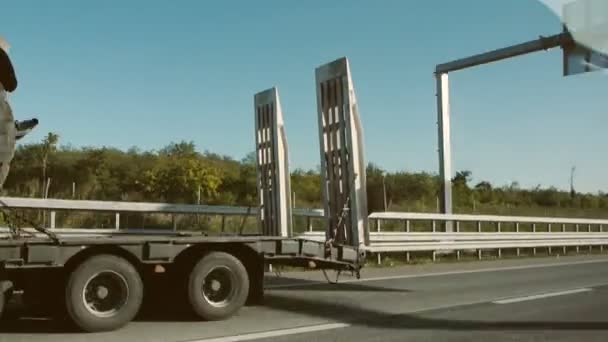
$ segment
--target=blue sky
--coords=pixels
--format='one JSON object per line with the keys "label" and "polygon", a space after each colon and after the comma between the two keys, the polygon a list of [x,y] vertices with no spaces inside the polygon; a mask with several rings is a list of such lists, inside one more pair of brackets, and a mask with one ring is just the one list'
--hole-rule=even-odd
{"label": "blue sky", "polygon": [[[37,141],[49,131],[60,133],[62,142],[78,146],[111,146],[121,148],[157,149],[173,141],[193,140],[200,150],[208,150],[240,159],[253,149],[253,93],[274,86],[279,87],[289,141],[292,167],[313,168],[319,163],[314,78],[314,68],[342,56],[349,57],[363,123],[368,160],[389,170],[438,171],[434,66],[453,59],[559,32],[559,18],[536,0],[487,1],[393,0],[274,1],[270,0],[179,1],[133,0],[128,1],[28,0],[3,3],[2,35],[13,45],[11,51],[21,84],[12,101],[17,118],[37,116],[42,123],[26,142]],[[562,74],[561,50],[557,49],[451,74],[452,128],[454,170],[471,169],[475,181],[489,180],[500,185],[518,181],[522,186],[549,185],[567,189],[571,165],[577,166],[576,188],[587,192],[608,191],[608,160],[606,74],[596,73],[564,78]]]}

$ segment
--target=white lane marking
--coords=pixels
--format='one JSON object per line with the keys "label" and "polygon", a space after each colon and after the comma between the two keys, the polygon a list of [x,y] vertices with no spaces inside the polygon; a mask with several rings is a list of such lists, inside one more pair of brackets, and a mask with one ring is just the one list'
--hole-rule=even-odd
{"label": "white lane marking", "polygon": [[[562,263],[551,263],[531,265],[512,266],[489,268],[485,268],[473,270],[465,270],[453,271],[437,272],[417,274],[402,275],[379,277],[375,277],[360,279],[348,279],[342,280],[338,283],[350,283],[376,281],[415,278],[440,276],[464,274],[471,274],[487,272],[518,270],[553,267],[577,265],[597,263],[607,263],[608,259],[602,260],[592,260]],[[265,289],[274,289],[295,287],[316,286],[328,284],[325,282],[313,280],[307,282],[299,282],[287,284],[271,285],[265,286]]]}
{"label": "white lane marking", "polygon": [[343,328],[350,326],[349,324],[341,323],[330,323],[328,324],[324,324],[284,329],[253,333],[243,334],[231,336],[193,340],[187,342],[232,342],[249,341],[259,339],[306,333]]}
{"label": "white lane marking", "polygon": [[491,302],[494,304],[507,304],[520,302],[533,300],[552,297],[559,296],[574,294],[592,291],[592,288],[582,288],[578,289],[547,293],[520,297],[510,298],[499,300]]}

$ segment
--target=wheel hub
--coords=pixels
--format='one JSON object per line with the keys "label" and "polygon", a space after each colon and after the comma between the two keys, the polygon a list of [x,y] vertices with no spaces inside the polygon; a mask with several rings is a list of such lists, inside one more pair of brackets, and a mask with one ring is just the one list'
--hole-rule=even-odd
{"label": "wheel hub", "polygon": [[106,298],[108,296],[109,292],[108,288],[104,286],[99,286],[96,292],[97,298],[102,300]]}
{"label": "wheel hub", "polygon": [[216,307],[222,307],[227,305],[232,300],[236,293],[236,276],[228,267],[220,266],[222,267],[217,267],[208,272],[203,281],[202,288],[202,293],[207,302]]}
{"label": "wheel hub", "polygon": [[129,290],[127,280],[121,275],[112,271],[103,271],[94,275],[87,281],[83,291],[82,297],[83,303],[89,312],[98,317],[110,317],[116,315],[123,306],[127,303],[129,296]]}

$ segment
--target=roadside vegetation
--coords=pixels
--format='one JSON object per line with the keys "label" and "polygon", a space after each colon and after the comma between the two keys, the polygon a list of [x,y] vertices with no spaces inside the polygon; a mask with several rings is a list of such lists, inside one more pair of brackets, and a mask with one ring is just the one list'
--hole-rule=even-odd
{"label": "roadside vegetation", "polygon": [[[19,145],[4,190],[4,196],[69,199],[158,202],[218,205],[255,206],[257,193],[254,152],[240,160],[206,151],[200,153],[192,142],[172,143],[157,151],[144,151],[134,148],[124,151],[112,148],[96,147],[75,148],[68,145],[59,145],[59,136],[50,132],[42,142]],[[581,193],[574,191],[563,191],[550,187],[521,188],[518,184],[498,185],[485,181],[471,183],[472,173],[466,170],[458,172],[453,180],[454,211],[458,213],[470,213],[512,215],[608,218],[608,194],[602,192],[592,193]],[[439,181],[437,174],[422,172],[386,172],[370,162],[367,169],[368,197],[369,211],[394,211],[437,212]],[[320,208],[320,178],[318,170],[291,170],[292,191],[295,197],[295,206],[299,208]],[[58,213],[58,227],[113,226],[113,215],[82,213]],[[147,228],[171,226],[171,218],[166,215],[122,215],[120,224]],[[216,217],[181,217],[178,224],[209,230],[218,230],[220,219]],[[226,226],[246,232],[256,232],[255,219],[234,217],[227,220]],[[40,212],[27,214],[41,223],[48,216]],[[305,229],[306,223],[301,219],[296,219],[296,232]],[[320,229],[321,222],[312,222]],[[390,231],[390,226],[382,227]]]}

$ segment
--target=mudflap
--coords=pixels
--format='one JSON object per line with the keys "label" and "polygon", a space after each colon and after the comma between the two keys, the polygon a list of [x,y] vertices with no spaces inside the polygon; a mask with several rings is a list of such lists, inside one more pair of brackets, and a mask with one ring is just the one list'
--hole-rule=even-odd
{"label": "mudflap", "polygon": [[248,273],[250,281],[250,285],[249,294],[246,303],[249,306],[262,305],[264,301],[264,272],[265,264],[262,257],[262,261],[256,263],[248,268]]}

